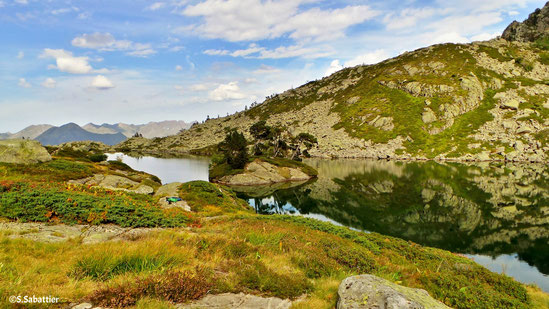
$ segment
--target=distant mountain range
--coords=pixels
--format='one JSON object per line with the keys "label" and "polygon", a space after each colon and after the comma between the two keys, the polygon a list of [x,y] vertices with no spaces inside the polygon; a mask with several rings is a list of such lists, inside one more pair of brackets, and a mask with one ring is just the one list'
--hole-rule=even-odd
{"label": "distant mountain range", "polygon": [[37,125],[32,125],[16,133],[0,133],[0,140],[5,139],[16,139],[20,138],[31,139],[35,139],[46,145],[55,145],[67,142],[88,140],[102,142],[108,145],[113,145],[125,140],[129,137],[139,134],[144,137],[148,138],[163,137],[179,133],[182,130],[189,129],[193,123],[187,123],[183,121],[164,121],[160,122],[151,122],[139,125],[119,123],[115,124],[106,124],[98,125],[90,123],[82,127],[74,123],[70,123],[59,127],[45,124]]}
{"label": "distant mountain range", "polygon": [[81,127],[74,123],[70,123],[59,127],[52,127],[37,137],[34,138],[44,145],[59,145],[67,142],[80,141],[94,141],[101,142],[107,145],[114,145],[126,140],[126,136],[120,133],[110,134],[99,134],[90,132],[85,130]]}
{"label": "distant mountain range", "polygon": [[131,137],[138,133],[147,138],[163,137],[176,134],[191,127],[192,123],[187,123],[183,121],[173,121],[151,122],[145,124],[137,125],[120,123],[114,124],[106,124],[98,125],[91,123],[87,124],[82,128],[93,133],[104,134],[122,133],[127,137]]}

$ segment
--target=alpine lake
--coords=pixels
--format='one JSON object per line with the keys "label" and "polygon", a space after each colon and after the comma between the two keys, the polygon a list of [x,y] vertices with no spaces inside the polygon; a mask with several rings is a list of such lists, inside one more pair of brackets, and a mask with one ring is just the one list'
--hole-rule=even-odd
{"label": "alpine lake", "polygon": [[[504,273],[523,283],[533,283],[549,293],[549,166],[544,164],[473,163],[409,162],[354,159],[304,159],[305,163],[317,169],[319,173],[318,178],[304,183],[284,183],[271,186],[257,186],[233,187],[240,197],[247,200],[257,213],[268,215],[275,214],[300,215],[330,222],[364,232],[374,232],[407,240],[422,245],[440,248],[464,255],[495,272]],[[163,183],[208,180],[209,158],[191,156],[184,158],[170,159],[150,157],[133,157],[117,153],[109,155],[109,160],[118,159],[135,169],[158,176]]]}

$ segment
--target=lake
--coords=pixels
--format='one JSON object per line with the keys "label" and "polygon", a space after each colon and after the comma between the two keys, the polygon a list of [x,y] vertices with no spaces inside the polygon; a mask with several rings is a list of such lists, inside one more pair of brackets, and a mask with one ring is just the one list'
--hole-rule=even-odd
{"label": "lake", "polygon": [[[259,214],[281,213],[306,216],[363,231],[369,231],[392,236],[466,255],[492,271],[504,273],[526,283],[535,283],[549,293],[549,167],[545,165],[529,164],[525,165],[494,163],[466,164],[427,162],[406,162],[340,159],[336,160],[308,159],[304,161],[319,171],[319,179],[292,187],[287,184],[270,187],[234,187],[240,197],[247,199]],[[175,181],[208,180],[208,159],[193,157],[178,159],[163,159],[148,157],[136,158],[121,156],[122,161],[134,168],[156,175],[165,183]]]}

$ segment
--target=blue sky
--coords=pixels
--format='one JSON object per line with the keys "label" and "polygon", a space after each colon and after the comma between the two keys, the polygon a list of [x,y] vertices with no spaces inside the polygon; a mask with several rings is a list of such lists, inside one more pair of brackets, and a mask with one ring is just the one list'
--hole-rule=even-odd
{"label": "blue sky", "polygon": [[432,0],[369,1],[351,0],[337,1],[293,0],[271,1],[250,0],[152,1],[0,0],[0,132],[8,131],[15,132],[31,124],[46,123],[56,125],[73,122],[83,125],[87,123],[142,123],[165,120],[202,120],[208,115],[215,117],[240,110],[254,101],[262,102],[265,97],[322,77],[343,67],[377,62],[404,52],[437,43],[483,40],[498,36],[511,21],[524,19],[536,8],[544,5],[546,1],[512,0],[466,0],[454,1]]}

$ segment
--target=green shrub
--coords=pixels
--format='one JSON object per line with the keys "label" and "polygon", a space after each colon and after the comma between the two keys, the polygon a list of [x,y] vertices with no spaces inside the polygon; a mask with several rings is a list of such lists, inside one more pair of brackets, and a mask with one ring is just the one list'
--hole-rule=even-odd
{"label": "green shrub", "polygon": [[89,299],[95,304],[107,307],[126,307],[135,305],[138,300],[147,297],[152,297],[176,303],[182,303],[202,298],[210,289],[212,285],[208,276],[204,271],[198,270],[194,273],[187,271],[175,271],[151,276],[144,279],[139,279],[134,283],[129,283],[103,287],[94,292]]}
{"label": "green shrub", "polygon": [[99,162],[106,161],[108,157],[107,155],[100,153],[96,154],[93,154],[89,156],[88,157],[90,161],[95,162]]}
{"label": "green shrub", "polygon": [[117,275],[127,273],[138,273],[148,271],[153,271],[171,267],[177,263],[177,259],[171,256],[161,253],[150,255],[140,254],[136,254],[117,256],[112,255],[94,256],[90,256],[79,259],[73,267],[71,272],[71,276],[77,279],[88,277],[98,280],[104,280],[109,279]]}
{"label": "green shrub", "polygon": [[174,209],[164,210],[157,206],[152,197],[122,192],[115,192],[99,188],[68,184],[63,187],[52,184],[38,184],[18,182],[12,185],[8,191],[0,195],[0,216],[7,218],[24,222],[39,222],[58,221],[69,224],[85,223],[92,224],[115,224],[125,227],[173,227],[185,225],[193,221],[189,214],[183,210]]}

